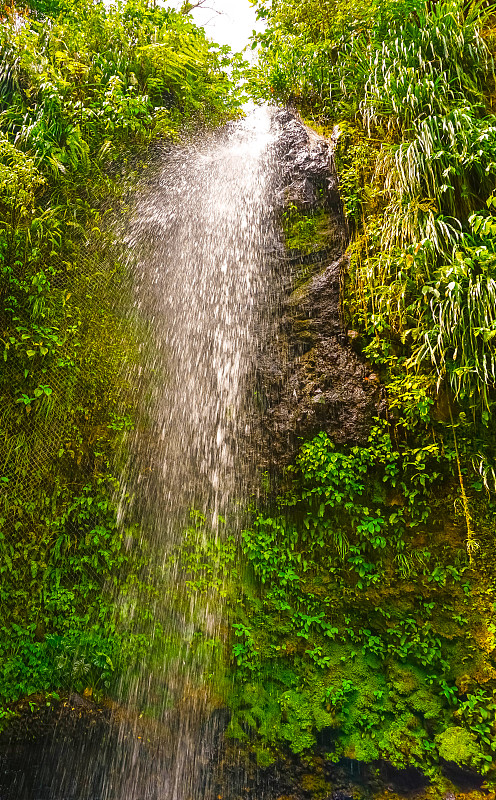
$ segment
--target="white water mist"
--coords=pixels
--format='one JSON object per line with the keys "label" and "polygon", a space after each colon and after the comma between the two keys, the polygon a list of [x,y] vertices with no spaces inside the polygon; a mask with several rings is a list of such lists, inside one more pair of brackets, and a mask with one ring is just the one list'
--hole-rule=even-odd
{"label": "white water mist", "polygon": [[[143,385],[138,406],[141,421],[130,445],[131,455],[125,477],[125,491],[133,497],[130,515],[141,524],[148,549],[162,569],[165,587],[151,606],[151,614],[176,647],[150,668],[146,662],[123,680],[119,703],[128,713],[116,715],[120,746],[110,755],[113,763],[105,780],[104,800],[195,800],[208,796],[209,737],[213,737],[209,686],[203,680],[205,669],[216,669],[193,653],[193,638],[200,636],[214,642],[223,638],[223,611],[219,593],[206,591],[197,597],[186,589],[185,577],[173,555],[181,545],[192,507],[208,515],[203,536],[220,537],[219,521],[225,514],[231,531],[237,527],[237,509],[246,504],[254,458],[250,434],[256,361],[278,293],[272,255],[276,239],[274,205],[276,129],[270,111],[260,108],[244,120],[192,143],[165,151],[138,199],[124,238],[135,275],[133,313],[147,332],[141,355],[138,380]],[[150,716],[150,746],[137,737],[146,715]],[[126,623],[133,628],[132,608]]]}

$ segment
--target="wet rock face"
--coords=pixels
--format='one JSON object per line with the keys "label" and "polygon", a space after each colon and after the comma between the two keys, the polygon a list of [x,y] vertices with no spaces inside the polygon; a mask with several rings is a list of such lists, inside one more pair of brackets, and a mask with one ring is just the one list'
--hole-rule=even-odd
{"label": "wet rock face", "polygon": [[324,188],[328,194],[328,201],[340,205],[337,177],[333,168],[332,158],[328,142],[307,129],[295,113],[285,109],[275,114],[275,122],[283,129],[278,144],[278,154],[282,168],[281,180],[282,186],[278,196],[284,206],[294,203],[301,209],[310,210],[319,207],[319,188]]}
{"label": "wet rock face", "polygon": [[282,313],[273,338],[260,360],[259,379],[264,407],[261,434],[267,459],[266,466],[276,468],[291,462],[303,438],[308,439],[323,430],[339,445],[365,443],[374,417],[380,412],[381,401],[379,381],[366,362],[353,351],[341,314],[341,281],[348,268],[348,260],[345,253],[348,242],[348,231],[339,195],[338,181],[332,153],[332,143],[307,130],[297,116],[284,109],[275,116],[282,129],[278,147],[282,173],[278,196],[281,212],[291,206],[306,215],[325,213],[327,224],[325,247],[308,255],[292,249],[280,261],[290,261],[291,279],[286,291]]}

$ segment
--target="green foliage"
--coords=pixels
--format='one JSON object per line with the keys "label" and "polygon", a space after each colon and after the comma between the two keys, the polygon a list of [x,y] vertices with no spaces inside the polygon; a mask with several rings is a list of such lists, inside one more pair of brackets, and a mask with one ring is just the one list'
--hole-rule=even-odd
{"label": "green foliage", "polygon": [[[152,620],[150,601],[162,578],[144,565],[149,555],[144,544],[137,546],[137,532],[117,524],[117,497],[123,494],[116,478],[126,457],[125,436],[135,425],[133,369],[144,334],[126,312],[129,277],[108,233],[113,215],[141,175],[149,144],[158,138],[173,140],[187,127],[215,124],[239,113],[239,99],[234,84],[241,59],[233,58],[232,79],[225,73],[229,49],[216,47],[185,15],[144,0],[132,0],[107,7],[94,1],[33,2],[4,19],[0,27],[0,360],[0,477],[0,704],[10,704],[0,718],[7,721],[18,699],[33,693],[88,688],[106,694],[146,656],[147,664],[181,645],[165,638],[160,620]],[[123,633],[129,608],[133,608],[133,633]]]}
{"label": "green foliage", "polygon": [[[463,545],[463,527],[453,519],[452,538],[448,544],[439,536],[438,515],[450,513],[445,498],[435,499],[451,472],[455,453],[432,444],[419,448],[394,448],[385,425],[376,425],[367,446],[339,450],[324,433],[303,444],[294,465],[287,469],[285,487],[272,508],[254,511],[253,525],[241,535],[247,568],[243,596],[235,602],[232,649],[235,689],[230,699],[233,714],[229,734],[243,741],[268,763],[289,748],[294,754],[306,754],[319,741],[333,761],[345,756],[364,761],[385,759],[399,768],[416,765],[436,776],[439,757],[454,760],[487,773],[492,765],[492,699],[464,686],[471,659],[480,665],[486,657],[483,645],[476,645],[464,634],[468,616],[479,613],[467,579],[468,560]],[[452,742],[447,732],[460,731]]]}
{"label": "green foliage", "polygon": [[328,216],[324,210],[310,214],[300,213],[295,205],[288,206],[283,215],[283,223],[285,235],[286,245],[289,250],[297,250],[303,255],[307,255],[316,252],[325,248],[328,242],[329,230]]}
{"label": "green foliage", "polygon": [[[399,768],[416,765],[437,780],[442,758],[494,778],[493,611],[494,571],[494,499],[480,490],[495,491],[496,440],[492,426],[495,396],[494,338],[496,299],[494,294],[496,121],[494,114],[493,9],[482,3],[373,0],[365,5],[349,0],[259,0],[255,4],[267,27],[254,37],[261,57],[250,76],[254,96],[296,106],[321,133],[339,132],[335,153],[343,204],[351,228],[350,269],[345,278],[343,308],[356,345],[380,377],[387,400],[387,427],[376,426],[366,447],[338,449],[324,433],[303,444],[295,463],[285,474],[276,499],[270,495],[242,536],[247,572],[232,646],[239,688],[233,696],[232,734],[276,755],[288,748],[297,754],[308,752],[319,741],[332,761],[344,756],[365,761],[386,759]],[[286,223],[287,242],[305,242],[306,221],[293,233]],[[307,247],[317,240],[312,230]]]}
{"label": "green foliage", "polygon": [[[490,428],[494,401],[493,332],[496,303],[493,295],[495,119],[488,109],[493,83],[492,58],[485,40],[486,13],[480,5],[373,2],[365,6],[347,2],[258,2],[268,29],[258,37],[262,59],[253,74],[254,92],[295,104],[325,132],[338,125],[340,133],[336,155],[342,198],[353,236],[344,304],[351,326],[361,332],[364,356],[375,365],[385,383],[396,445],[337,453],[324,435],[303,446],[294,471],[297,487],[283,494],[276,507],[259,513],[244,540],[245,554],[260,585],[256,603],[249,594],[244,603],[243,651],[237,651],[237,668],[270,689],[271,701],[252,716],[249,699],[241,694],[233,701],[238,727],[277,751],[287,742],[295,753],[314,746],[319,729],[312,700],[322,691],[317,706],[334,717],[324,728],[331,759],[344,755],[368,762],[384,757],[399,768],[415,764],[436,777],[439,757],[488,774],[492,767],[494,747],[493,679],[485,691],[483,642],[474,643],[474,620],[491,620],[493,613],[476,600],[493,586],[483,562],[492,561],[493,535],[487,535],[487,555],[477,554],[479,573],[467,575],[467,561],[454,540],[449,499],[434,501],[436,491],[451,497],[449,475],[457,460],[463,511],[471,544],[473,519],[481,527],[489,509],[465,491],[472,460],[482,479],[472,486],[494,488],[494,440]],[[444,545],[439,519],[452,531],[449,551]],[[288,690],[292,692],[291,712],[282,712]],[[355,673],[362,658],[376,659]],[[469,508],[477,502],[477,518]],[[269,734],[264,720],[273,720]]]}
{"label": "green foliage", "polygon": [[122,147],[147,142],[156,134],[172,135],[189,115],[197,113],[216,121],[234,108],[229,96],[230,83],[221,68],[226,53],[207,41],[202,30],[195,27],[188,18],[169,9],[156,8],[145,2],[130,2],[105,9],[103,5],[89,1],[85,3],[68,2],[49,27],[30,18],[22,25],[7,25],[1,35],[6,60],[11,64],[9,102],[4,111],[3,127],[15,135],[17,145],[29,149],[47,172],[66,176],[66,182],[76,172],[80,183],[92,160],[92,168],[102,168]]}
{"label": "green foliage", "polygon": [[[337,122],[341,135],[336,153],[344,205],[355,232],[347,305],[353,327],[363,328],[369,338],[366,354],[384,367],[386,383],[407,367],[423,375],[431,369],[437,391],[449,384],[463,411],[472,411],[476,423],[488,424],[495,381],[492,363],[492,323],[496,307],[492,291],[492,193],[495,185],[496,119],[487,109],[493,78],[493,62],[484,28],[490,14],[480,2],[468,6],[453,0],[432,5],[405,0],[400,3],[377,0],[363,7],[353,3],[300,0],[296,3],[259,1],[259,12],[267,22],[267,30],[258,36],[261,64],[253,70],[253,91],[297,104],[305,114],[330,127]],[[395,366],[397,352],[412,357]],[[489,212],[479,210],[487,199]]]}
{"label": "green foliage", "polygon": [[[361,589],[379,582],[383,571],[382,554],[386,547],[395,551],[395,556],[404,556],[406,546],[405,535],[426,522],[429,512],[426,492],[442,475],[441,469],[446,467],[446,455],[433,445],[411,451],[411,462],[403,459],[393,447],[388,433],[380,426],[372,430],[369,448],[353,447],[348,454],[337,451],[326,434],[320,434],[314,440],[303,445],[294,467],[288,468],[288,474],[297,473],[298,491],[295,495],[291,489],[278,500],[282,513],[269,517],[261,514],[256,518],[253,531],[244,531],[243,547],[261,582],[269,584],[276,573],[280,585],[298,587],[298,570],[309,571],[314,558],[329,558],[329,569],[337,556],[345,571],[356,575],[356,588]],[[401,491],[402,503],[392,512],[386,508],[386,488]],[[291,522],[287,518],[287,509],[291,509]],[[376,470],[380,473],[371,478],[371,472]],[[269,594],[277,589],[271,586]],[[403,557],[397,560],[403,565]]]}
{"label": "green foliage", "polygon": [[496,380],[493,346],[491,342],[496,332],[495,255],[492,246],[474,246],[456,250],[452,261],[435,272],[432,281],[421,290],[429,306],[427,323],[420,319],[421,324],[415,333],[421,344],[413,349],[412,363],[420,363],[426,359],[434,365],[440,381],[445,375],[453,390],[455,399],[467,405],[481,409],[481,417],[485,425],[489,423],[492,408],[491,389]]}
{"label": "green foliage", "polygon": [[479,766],[480,754],[476,744],[475,737],[466,730],[459,727],[450,727],[437,736],[440,756],[446,760],[453,762],[461,766],[466,766],[476,768]]}
{"label": "green foliage", "polygon": [[[1,616],[0,673],[0,701],[10,704],[21,697],[57,689],[82,691],[89,686],[100,694],[109,692],[120,666],[143,648],[142,631],[137,626],[132,634],[123,635],[113,595],[118,590],[122,598],[133,591],[146,558],[144,551],[130,545],[138,532],[117,526],[114,504],[108,499],[118,487],[98,478],[95,484],[85,486],[81,496],[74,497],[73,489],[58,480],[54,487],[39,489],[32,501],[17,510],[14,523],[12,517],[0,519],[0,612]],[[6,511],[12,513],[12,506],[7,504]]]}
{"label": "green foliage", "polygon": [[231,535],[222,535],[222,529],[225,525],[225,519],[217,515],[216,522],[217,531],[207,523],[207,516],[198,510],[191,510],[190,515],[190,524],[185,530],[178,552],[174,552],[170,559],[172,565],[179,563],[186,577],[186,583],[188,594],[197,596],[213,591],[221,598],[225,598],[232,587],[232,583],[237,580],[238,576],[236,567],[237,555],[237,546],[235,538]]}
{"label": "green foliage", "polygon": [[260,62],[253,72],[254,91],[271,96],[281,102],[295,101],[305,110],[313,110],[320,115],[335,116],[351,119],[358,113],[368,129],[385,123],[389,127],[408,127],[415,121],[434,114],[443,114],[459,101],[480,102],[491,59],[480,32],[481,17],[485,14],[481,3],[472,4],[467,10],[456,0],[430,5],[412,0],[375,0],[365,5],[347,1],[285,0],[258,0],[258,14],[266,20],[267,30],[256,36],[261,52]]}

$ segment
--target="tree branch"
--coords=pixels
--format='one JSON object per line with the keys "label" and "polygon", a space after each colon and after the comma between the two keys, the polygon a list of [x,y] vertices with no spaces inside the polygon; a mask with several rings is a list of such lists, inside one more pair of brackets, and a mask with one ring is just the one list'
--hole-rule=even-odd
{"label": "tree branch", "polygon": [[193,10],[197,8],[204,8],[213,12],[217,14],[221,14],[221,12],[215,9],[210,6],[206,5],[207,0],[196,0],[196,2],[190,2],[187,0],[184,1],[180,11],[183,14],[188,14]]}

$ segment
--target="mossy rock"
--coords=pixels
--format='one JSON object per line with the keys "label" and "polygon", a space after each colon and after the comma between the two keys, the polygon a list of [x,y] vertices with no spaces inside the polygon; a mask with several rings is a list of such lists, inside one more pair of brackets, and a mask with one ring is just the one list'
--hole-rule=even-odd
{"label": "mossy rock", "polygon": [[422,687],[407,698],[407,703],[412,710],[423,715],[427,719],[438,719],[442,716],[443,708],[441,700],[426,687]]}
{"label": "mossy rock", "polygon": [[301,788],[307,793],[311,794],[313,800],[324,800],[324,798],[328,798],[332,790],[331,784],[321,775],[313,773],[305,773],[301,778]]}
{"label": "mossy rock", "polygon": [[414,667],[395,664],[388,673],[389,681],[396,692],[403,695],[411,695],[420,687],[422,680],[422,674],[420,670]]}
{"label": "mossy rock", "polygon": [[270,766],[276,762],[277,756],[269,749],[261,746],[254,749],[257,765],[261,768],[266,768]]}
{"label": "mossy rock", "polygon": [[380,758],[380,752],[376,742],[369,735],[365,735],[355,732],[346,739],[344,743],[344,755],[348,758],[367,763],[375,761]]}
{"label": "mossy rock", "polygon": [[333,234],[333,227],[328,214],[324,209],[307,213],[300,212],[293,204],[284,214],[284,230],[287,249],[291,251],[298,251],[305,256],[317,252],[326,248]]}
{"label": "mossy rock", "polygon": [[480,760],[480,752],[474,735],[467,730],[461,727],[454,726],[448,728],[436,737],[440,757],[447,761],[455,763],[460,766],[477,767]]}

